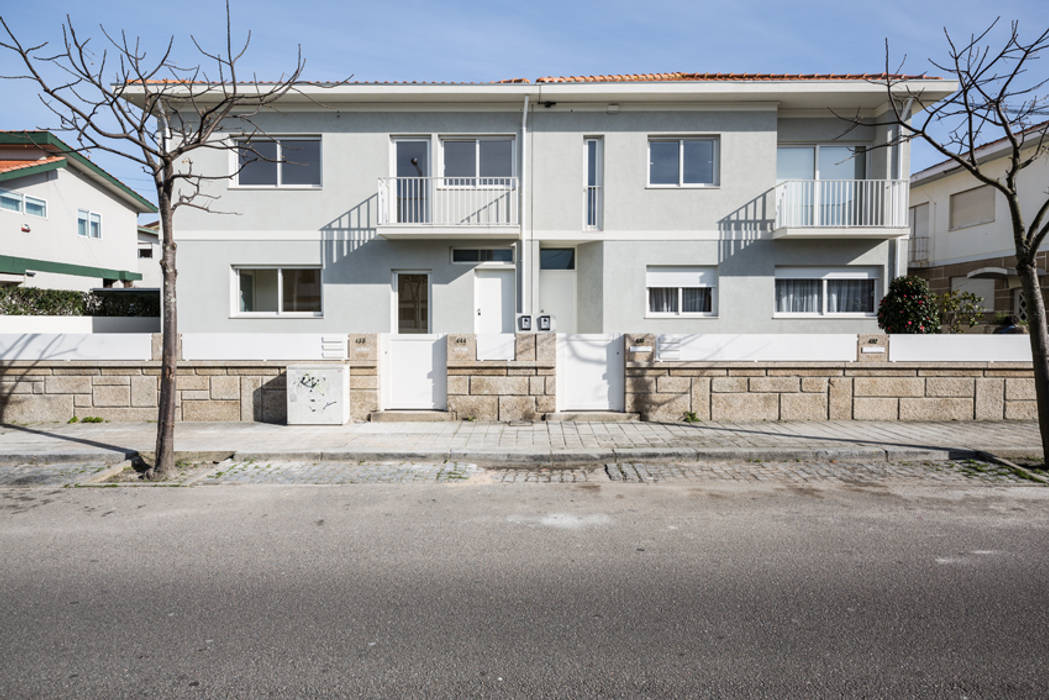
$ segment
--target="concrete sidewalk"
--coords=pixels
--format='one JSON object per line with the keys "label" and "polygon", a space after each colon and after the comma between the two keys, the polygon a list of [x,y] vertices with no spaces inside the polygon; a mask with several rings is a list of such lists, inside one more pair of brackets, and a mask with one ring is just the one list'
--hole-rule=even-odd
{"label": "concrete sidewalk", "polygon": [[[368,423],[326,427],[287,426],[258,423],[179,423],[176,428],[176,451],[182,456],[205,453],[216,458],[355,461],[368,460],[467,460],[482,464],[541,464],[649,460],[852,460],[949,459],[986,451],[1003,457],[1035,456],[1041,452],[1036,422],[958,422],[928,423],[843,421],[839,422],[730,424],[726,423],[541,423],[522,425],[462,422],[432,423]],[[152,423],[44,424],[26,426],[0,425],[0,464],[71,462],[113,463],[153,449],[156,425]]]}

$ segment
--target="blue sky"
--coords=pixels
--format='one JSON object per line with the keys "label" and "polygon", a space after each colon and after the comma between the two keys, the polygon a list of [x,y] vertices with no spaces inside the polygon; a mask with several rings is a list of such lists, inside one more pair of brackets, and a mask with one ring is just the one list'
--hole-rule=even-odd
{"label": "blue sky", "polygon": [[[959,36],[981,28],[1001,13],[1003,25],[1016,18],[1029,35],[1049,22],[1044,0],[999,0],[992,5],[984,0],[885,0],[870,3],[732,0],[724,2],[645,0],[586,2],[551,0],[452,2],[401,0],[393,2],[233,0],[234,37],[252,30],[252,45],[242,65],[262,78],[273,78],[294,64],[296,45],[301,44],[307,65],[304,77],[315,81],[353,76],[357,80],[487,80],[548,75],[682,71],[711,72],[878,72],[884,68],[884,40],[888,38],[895,64],[906,54],[905,71],[938,73],[926,59],[944,56],[943,25]],[[24,43],[60,40],[60,21],[67,11],[80,31],[98,34],[98,25],[142,36],[145,47],[161,47],[172,34],[176,39],[176,56],[184,63],[197,62],[189,34],[209,48],[224,42],[223,3],[219,0],[185,0],[161,5],[124,0],[85,3],[38,0],[32,3],[3,0],[2,15]],[[49,114],[39,103],[30,82],[0,81],[0,128],[11,129],[53,125]],[[132,164],[100,153],[95,160],[152,200],[151,181]],[[938,160],[927,148],[915,146],[913,166],[916,170]],[[17,70],[14,56],[0,53],[0,73],[9,74]],[[1049,64],[1036,71],[1049,77]]]}

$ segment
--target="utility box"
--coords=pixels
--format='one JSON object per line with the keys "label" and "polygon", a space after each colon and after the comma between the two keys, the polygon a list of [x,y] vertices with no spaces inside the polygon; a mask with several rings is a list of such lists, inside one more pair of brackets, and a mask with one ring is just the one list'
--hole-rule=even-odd
{"label": "utility box", "polygon": [[288,366],[286,371],[287,397],[287,425],[342,425],[350,420],[349,367],[343,365],[319,365],[309,366]]}

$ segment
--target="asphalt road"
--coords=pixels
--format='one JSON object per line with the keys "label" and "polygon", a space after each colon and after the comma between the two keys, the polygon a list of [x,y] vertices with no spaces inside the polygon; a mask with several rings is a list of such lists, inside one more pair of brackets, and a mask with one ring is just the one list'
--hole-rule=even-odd
{"label": "asphalt road", "polygon": [[279,486],[176,488],[4,489],[0,497],[0,696],[499,696],[765,696],[1046,697],[1049,689],[1049,488],[975,486],[971,489],[851,487],[706,486],[696,483],[657,486],[631,484]]}

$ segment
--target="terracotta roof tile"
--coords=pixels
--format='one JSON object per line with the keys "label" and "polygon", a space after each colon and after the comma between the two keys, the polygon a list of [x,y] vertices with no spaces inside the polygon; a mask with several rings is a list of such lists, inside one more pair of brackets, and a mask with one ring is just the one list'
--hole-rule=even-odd
{"label": "terracotta roof tile", "polygon": [[619,82],[729,81],[789,81],[832,80],[884,80],[888,78],[896,80],[907,79],[939,79],[924,75],[874,73],[850,74],[823,74],[761,73],[701,73],[671,72],[666,73],[620,74],[569,76],[548,76],[537,78],[536,83],[596,83]]}
{"label": "terracotta roof tile", "polygon": [[49,157],[44,159],[24,160],[0,160],[0,173],[5,173],[24,168],[32,167],[56,162],[65,160],[65,157]]}

